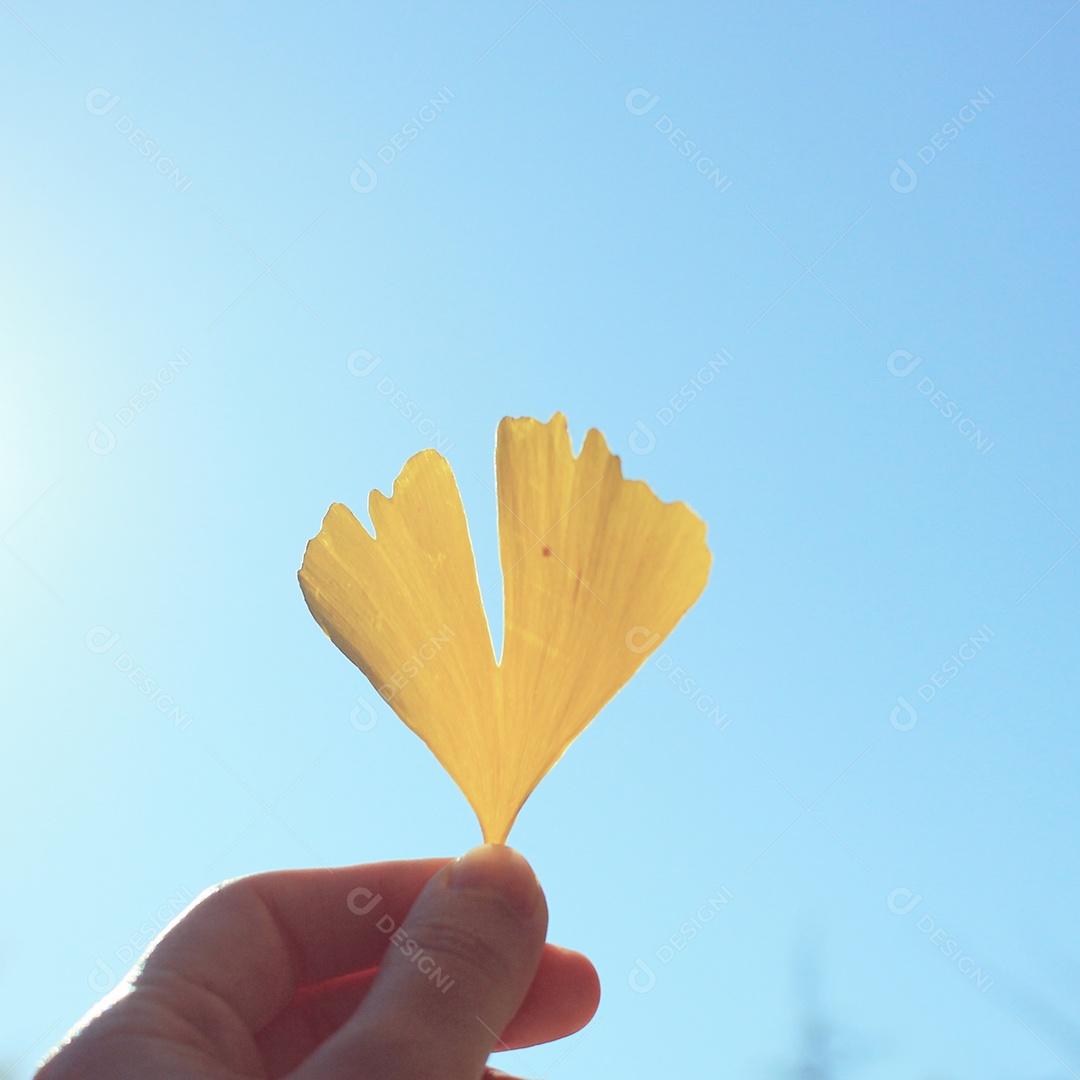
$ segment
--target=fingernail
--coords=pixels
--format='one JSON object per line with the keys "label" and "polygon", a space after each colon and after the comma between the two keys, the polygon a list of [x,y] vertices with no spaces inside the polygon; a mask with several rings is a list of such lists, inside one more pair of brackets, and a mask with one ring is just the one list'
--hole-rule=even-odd
{"label": "fingernail", "polygon": [[525,859],[513,849],[503,845],[485,844],[471,850],[451,864],[449,872],[449,885],[456,889],[485,889],[498,894],[522,918],[529,918],[537,908],[541,894],[540,886],[533,871]]}

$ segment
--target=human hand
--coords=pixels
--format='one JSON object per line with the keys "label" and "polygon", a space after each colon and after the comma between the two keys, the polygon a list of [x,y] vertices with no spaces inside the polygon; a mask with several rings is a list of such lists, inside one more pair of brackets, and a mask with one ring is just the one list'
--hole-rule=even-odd
{"label": "human hand", "polygon": [[591,962],[581,954],[546,944],[547,904],[529,864],[510,848],[485,844],[458,860],[436,859],[260,874],[228,882],[196,901],[127,979],[86,1017],[37,1074],[36,1080],[467,1080],[503,1075],[484,1068],[492,1049],[518,1048],[570,1035],[592,1019],[599,999],[599,981]]}

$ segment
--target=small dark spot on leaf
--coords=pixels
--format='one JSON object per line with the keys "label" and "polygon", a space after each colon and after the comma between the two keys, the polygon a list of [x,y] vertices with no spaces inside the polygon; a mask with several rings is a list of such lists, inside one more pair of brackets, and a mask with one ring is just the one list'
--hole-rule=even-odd
{"label": "small dark spot on leaf", "polygon": [[550,548],[545,545],[542,550],[542,554],[546,557],[552,556],[552,552]]}

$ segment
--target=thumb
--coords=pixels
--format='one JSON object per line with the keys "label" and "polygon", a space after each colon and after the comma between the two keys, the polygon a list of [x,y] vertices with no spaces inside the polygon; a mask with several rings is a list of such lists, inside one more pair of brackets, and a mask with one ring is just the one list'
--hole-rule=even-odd
{"label": "thumb", "polygon": [[422,1077],[434,1080],[479,1080],[488,1056],[520,1006],[539,965],[547,929],[547,906],[530,864],[513,849],[500,845],[484,845],[449,864],[428,883],[399,928],[389,914],[370,913],[389,940],[375,983],[355,1015],[294,1073],[294,1080],[394,1080]]}

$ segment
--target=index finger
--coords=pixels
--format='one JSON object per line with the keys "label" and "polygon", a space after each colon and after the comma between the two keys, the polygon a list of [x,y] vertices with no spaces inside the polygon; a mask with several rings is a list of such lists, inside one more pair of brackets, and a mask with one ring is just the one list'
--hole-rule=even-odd
{"label": "index finger", "polygon": [[267,872],[237,879],[207,891],[169,929],[148,957],[136,982],[177,976],[227,1001],[253,1032],[259,1030],[287,1005],[298,989],[377,965],[386,948],[389,934],[400,924],[425,885],[451,859],[435,858],[358,865],[344,868]]}

